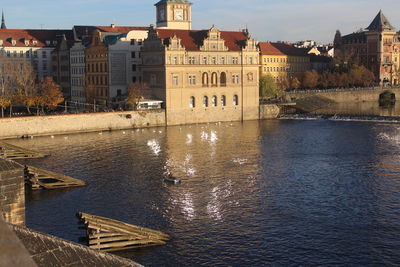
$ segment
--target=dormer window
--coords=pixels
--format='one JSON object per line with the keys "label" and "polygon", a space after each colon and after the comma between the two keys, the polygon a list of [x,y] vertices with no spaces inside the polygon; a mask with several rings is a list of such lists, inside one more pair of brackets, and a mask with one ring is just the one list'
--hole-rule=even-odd
{"label": "dormer window", "polygon": [[24,42],[25,46],[29,46],[29,40],[25,40]]}
{"label": "dormer window", "polygon": [[51,41],[47,40],[46,42],[46,46],[50,46],[51,45]]}
{"label": "dormer window", "polygon": [[33,45],[36,46],[37,44],[37,40],[33,40]]}
{"label": "dormer window", "polygon": [[12,38],[11,42],[12,46],[16,46],[16,40],[13,40]]}
{"label": "dormer window", "polygon": [[3,40],[0,39],[0,44],[2,47],[3,43]]}

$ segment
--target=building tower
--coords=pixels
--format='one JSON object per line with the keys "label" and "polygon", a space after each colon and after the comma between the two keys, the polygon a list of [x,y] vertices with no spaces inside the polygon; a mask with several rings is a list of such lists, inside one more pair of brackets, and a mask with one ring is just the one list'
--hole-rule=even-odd
{"label": "building tower", "polygon": [[7,29],[6,25],[5,24],[4,13],[2,10],[2,18],[1,25],[1,29]]}
{"label": "building tower", "polygon": [[373,71],[377,76],[381,83],[388,83],[393,81],[394,67],[393,48],[394,48],[393,44],[395,41],[397,34],[394,28],[389,21],[385,16],[381,10],[367,28],[366,36],[367,38],[367,43],[368,65],[371,66]]}
{"label": "building tower", "polygon": [[174,29],[191,30],[192,26],[192,17],[191,8],[192,4],[187,0],[162,0],[155,4],[157,11],[157,28]]}

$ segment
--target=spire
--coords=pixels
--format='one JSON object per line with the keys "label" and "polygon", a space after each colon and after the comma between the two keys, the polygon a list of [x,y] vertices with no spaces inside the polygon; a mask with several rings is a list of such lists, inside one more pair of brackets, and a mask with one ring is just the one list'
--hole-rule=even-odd
{"label": "spire", "polygon": [[1,25],[1,29],[7,29],[6,25],[5,24],[4,13],[2,9],[2,18]]}
{"label": "spire", "polygon": [[372,31],[382,31],[387,30],[392,31],[396,29],[391,25],[389,21],[385,16],[381,10],[380,10],[376,17],[375,18],[367,29],[367,30]]}

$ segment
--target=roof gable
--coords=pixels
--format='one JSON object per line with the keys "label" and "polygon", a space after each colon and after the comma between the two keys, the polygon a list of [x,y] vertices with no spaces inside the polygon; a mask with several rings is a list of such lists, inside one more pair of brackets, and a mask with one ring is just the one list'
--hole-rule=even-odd
{"label": "roof gable", "polygon": [[391,24],[382,11],[379,11],[379,12],[372,22],[371,23],[366,29],[372,31],[380,31],[387,30],[391,31],[396,29],[391,25]]}
{"label": "roof gable", "polygon": [[[175,36],[181,40],[180,43],[187,51],[200,51],[200,48],[203,46],[204,40],[208,38],[209,34],[209,30],[184,30],[162,29],[156,29],[159,38],[164,39],[165,44],[168,45],[169,43],[169,39]],[[228,51],[240,51],[242,46],[244,46],[245,42],[247,41],[248,37],[245,33],[241,32],[224,31],[220,31],[220,38],[225,41],[225,45],[228,49]]]}

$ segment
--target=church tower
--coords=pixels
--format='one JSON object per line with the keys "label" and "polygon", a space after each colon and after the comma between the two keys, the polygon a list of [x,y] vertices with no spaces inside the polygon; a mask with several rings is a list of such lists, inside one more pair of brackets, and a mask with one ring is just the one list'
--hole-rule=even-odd
{"label": "church tower", "polygon": [[192,30],[192,15],[191,11],[192,3],[187,0],[162,0],[155,4],[157,11],[157,28],[172,29]]}
{"label": "church tower", "polygon": [[1,25],[1,29],[7,29],[6,25],[5,24],[4,13],[2,10],[2,18]]}

